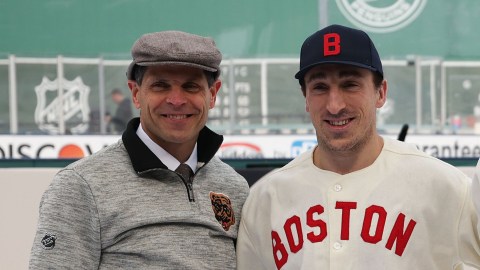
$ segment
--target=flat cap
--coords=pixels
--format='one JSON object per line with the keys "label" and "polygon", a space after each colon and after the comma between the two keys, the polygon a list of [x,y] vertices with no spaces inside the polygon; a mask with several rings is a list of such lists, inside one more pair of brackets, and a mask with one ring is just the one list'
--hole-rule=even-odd
{"label": "flat cap", "polygon": [[216,46],[214,40],[208,37],[204,37],[180,31],[163,31],[161,32],[149,33],[141,36],[132,46],[131,53],[133,59],[127,70],[127,78],[133,80],[134,78],[133,70],[136,65],[142,66],[165,65],[181,65],[193,67],[216,73],[217,78],[220,73],[220,63],[222,59],[221,53]]}

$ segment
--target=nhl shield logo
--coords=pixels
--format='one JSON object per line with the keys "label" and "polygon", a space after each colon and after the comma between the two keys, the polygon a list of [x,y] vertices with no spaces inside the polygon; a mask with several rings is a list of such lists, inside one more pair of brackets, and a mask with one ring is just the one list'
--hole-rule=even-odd
{"label": "nhl shield logo", "polygon": [[88,99],[90,88],[83,83],[82,79],[78,77],[71,81],[64,79],[59,80],[58,78],[52,81],[45,77],[43,77],[41,84],[36,86],[35,90],[37,98],[37,106],[35,112],[35,121],[40,130],[44,131],[50,134],[61,134],[60,123],[64,123],[65,133],[76,134],[80,134],[88,130],[90,109],[88,103]]}
{"label": "nhl shield logo", "polygon": [[53,249],[55,246],[56,236],[55,234],[47,233],[46,233],[43,238],[42,237],[41,243],[44,249],[49,250]]}
{"label": "nhl shield logo", "polygon": [[225,231],[228,231],[231,226],[235,223],[235,217],[231,202],[228,196],[223,194],[219,193],[210,192],[210,197],[213,211],[217,220],[222,226]]}

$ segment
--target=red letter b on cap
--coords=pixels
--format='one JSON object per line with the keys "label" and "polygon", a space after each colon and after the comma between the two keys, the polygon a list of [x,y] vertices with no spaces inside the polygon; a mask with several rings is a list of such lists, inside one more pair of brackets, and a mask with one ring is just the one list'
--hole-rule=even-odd
{"label": "red letter b on cap", "polygon": [[324,35],[324,56],[335,55],[341,54],[340,53],[340,36],[336,33],[329,33]]}

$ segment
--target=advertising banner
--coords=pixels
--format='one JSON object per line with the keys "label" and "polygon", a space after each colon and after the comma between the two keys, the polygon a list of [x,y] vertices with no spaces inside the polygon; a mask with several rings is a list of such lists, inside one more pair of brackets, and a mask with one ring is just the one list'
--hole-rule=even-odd
{"label": "advertising banner", "polygon": [[[40,159],[81,158],[92,154],[122,138],[118,135],[104,136],[96,135],[74,136],[52,136],[28,135],[22,136],[0,135],[0,159]],[[224,137],[224,141],[217,154],[220,158],[237,159],[286,159],[293,158],[306,151],[316,146],[317,141],[315,135],[230,135]],[[441,158],[480,158],[480,136],[470,135],[408,135],[405,142],[412,143],[430,155]]]}

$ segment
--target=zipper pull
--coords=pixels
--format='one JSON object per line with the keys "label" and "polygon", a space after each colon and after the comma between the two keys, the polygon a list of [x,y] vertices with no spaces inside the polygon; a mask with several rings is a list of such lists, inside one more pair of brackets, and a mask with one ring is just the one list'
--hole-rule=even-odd
{"label": "zipper pull", "polygon": [[193,191],[193,187],[192,183],[187,183],[187,189],[189,200],[190,202],[194,202],[195,200]]}
{"label": "zipper pull", "polygon": [[174,171],[177,172],[183,181],[187,189],[188,196],[190,202],[195,202],[194,198],[192,181],[193,181],[194,174],[190,167],[186,164],[183,163],[178,166],[178,168]]}

